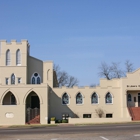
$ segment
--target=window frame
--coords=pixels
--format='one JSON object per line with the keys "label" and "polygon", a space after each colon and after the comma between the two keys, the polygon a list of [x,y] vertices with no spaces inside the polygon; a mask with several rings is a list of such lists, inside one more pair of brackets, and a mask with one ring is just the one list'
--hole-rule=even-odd
{"label": "window frame", "polygon": [[[16,83],[16,77],[14,73],[12,73],[11,76],[11,85],[15,85]],[[14,83],[12,83],[12,76],[14,76]]]}
{"label": "window frame", "polygon": [[[19,84],[21,84],[21,77],[18,77],[17,82]],[[20,78],[20,83],[19,81]]]}
{"label": "window frame", "polygon": [[[113,104],[113,95],[109,92],[107,92],[105,96],[105,104],[110,105],[108,104]],[[112,102],[111,103],[107,103],[107,95],[110,94],[112,99]]]}
{"label": "window frame", "polygon": [[[5,84],[8,85],[9,85],[9,78],[6,77],[5,80]],[[8,82],[8,83],[7,84],[7,82]]]}
{"label": "window frame", "polygon": [[[91,99],[91,104],[94,105],[100,104],[99,103],[99,95],[95,92],[93,92],[91,96],[91,97],[90,101]],[[97,99],[98,102],[96,103],[92,103],[92,99],[94,93],[95,95],[96,93]]]}
{"label": "window frame", "polygon": [[10,66],[11,64],[11,54],[9,48],[6,52],[6,64],[5,62],[6,66]]}
{"label": "window frame", "polygon": [[[86,118],[92,118],[92,114],[83,114],[83,118],[84,118],[88,119]],[[91,117],[84,117],[84,115],[86,116],[86,115]]]}
{"label": "window frame", "polygon": [[19,66],[21,65],[21,52],[19,48],[16,52],[16,65]]}
{"label": "window frame", "polygon": [[[41,83],[41,77],[39,73],[37,72],[34,72],[31,77],[30,82],[32,84],[39,84],[37,83],[37,79],[39,76],[40,80],[40,85]],[[35,79],[35,83],[32,82],[33,77]],[[35,76],[33,75],[37,73],[39,75],[37,76]]]}
{"label": "window frame", "polygon": [[[70,105],[70,97],[68,93],[66,92],[65,91],[62,95],[62,100],[61,101],[62,105]],[[64,104],[63,101],[63,97],[66,93],[68,97],[68,104]]]}
{"label": "window frame", "polygon": [[[106,118],[114,118],[113,117],[113,113],[106,113]],[[112,117],[110,117],[110,116],[111,116]]]}
{"label": "window frame", "polygon": [[[127,102],[132,102],[132,95],[130,93],[127,94]],[[129,98],[130,95],[130,98]],[[130,100],[129,100],[130,99]]]}
{"label": "window frame", "polygon": [[[80,92],[79,91],[76,95],[76,105],[83,105],[84,103],[84,97],[82,93]],[[82,103],[80,104],[77,103],[77,98],[78,94],[81,94],[82,98]]]}

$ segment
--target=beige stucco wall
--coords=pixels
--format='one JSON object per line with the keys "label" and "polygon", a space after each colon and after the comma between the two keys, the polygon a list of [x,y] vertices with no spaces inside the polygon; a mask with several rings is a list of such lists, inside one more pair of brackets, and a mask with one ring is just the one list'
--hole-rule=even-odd
{"label": "beige stucco wall", "polygon": [[3,67],[0,66],[0,76],[1,82],[0,82],[2,85],[6,85],[6,78],[9,78],[9,82],[8,83],[10,86],[11,82],[11,75],[14,74],[15,76],[15,84],[18,84],[18,78],[21,78],[21,83],[26,84],[26,78],[27,68],[23,66],[24,67],[20,66],[16,67],[11,66]]}
{"label": "beige stucco wall", "polygon": [[46,83],[47,84],[51,87],[53,87],[53,62],[51,61],[45,61],[43,64],[43,75],[44,79],[43,77],[43,83]]}
{"label": "beige stucco wall", "polygon": [[28,65],[27,70],[28,74],[27,72],[28,82],[26,83],[31,84],[31,78],[34,73],[38,73],[40,75],[41,79],[41,84],[43,81],[43,61],[42,61],[31,56],[28,56]]}
{"label": "beige stucco wall", "polygon": [[6,61],[5,57],[6,59],[6,55],[5,55],[7,50],[9,49],[11,54],[11,62],[10,66],[16,66],[16,51],[19,49],[21,53],[22,58],[21,61],[21,65],[23,66],[27,66],[27,53],[28,45],[29,45],[27,40],[23,40],[20,42],[16,42],[16,40],[11,40],[11,42],[6,42],[6,40],[1,40],[0,43],[1,41],[1,45],[0,54],[1,52],[0,58],[0,62],[1,66],[5,66],[6,62],[5,59]]}
{"label": "beige stucco wall", "polygon": [[128,111],[127,104],[127,92],[131,92],[130,91],[133,93],[134,92],[135,94],[135,91],[140,91],[140,83],[139,85],[140,77],[140,69],[139,69],[135,71],[127,74],[127,77],[123,78],[120,79],[121,95],[122,100],[121,105],[122,103],[121,107],[122,111],[122,116],[126,117],[130,116]]}
{"label": "beige stucco wall", "polygon": [[92,123],[108,123],[123,122],[130,122],[131,120],[130,116],[129,118],[69,118],[68,120],[70,124],[77,124]]}
{"label": "beige stucco wall", "polygon": [[[29,94],[33,91],[37,94],[40,100],[40,123],[43,124],[47,124],[48,122],[48,104],[47,97],[48,99],[47,89],[47,85],[42,84],[40,85],[17,85],[16,87],[14,86],[3,86],[5,87],[0,86],[0,111],[1,109],[0,118],[0,124],[3,125],[9,125],[20,124],[24,125],[25,123],[25,113],[26,99]],[[17,105],[2,105],[3,99],[7,92],[11,91],[15,96],[17,101]],[[11,113],[15,116],[12,118],[6,118],[6,113]]]}
{"label": "beige stucco wall", "polygon": [[[120,94],[120,88],[115,88],[111,87],[103,88],[99,87],[93,88],[88,87],[78,88],[79,87],[69,88],[63,87],[61,88],[54,88],[50,91],[49,96],[49,117],[55,117],[58,119],[62,119],[62,114],[67,113],[68,113],[71,118],[75,117],[74,113],[75,114],[76,114],[80,117],[78,118],[83,118],[83,114],[92,114],[92,118],[98,118],[97,114],[95,113],[95,109],[97,109],[101,108],[104,112],[104,116],[105,118],[106,114],[113,114],[113,118],[121,118],[121,106],[120,101],[121,103]],[[62,102],[62,96],[65,92],[68,93],[68,94],[70,98],[70,103],[67,105],[63,105]],[[99,99],[99,103],[97,104],[91,104],[91,97],[94,92],[96,92],[98,95]],[[113,98],[113,103],[111,104],[106,104],[105,101],[105,97],[108,92],[109,92],[112,94]],[[83,97],[83,104],[79,105],[76,104],[76,96],[78,92],[82,93]]]}
{"label": "beige stucco wall", "polygon": [[[20,42],[16,42],[16,40],[13,40],[9,43],[7,43],[4,39],[2,42],[1,40],[0,56],[0,84],[5,85],[5,78],[9,78],[9,82],[10,82],[12,73],[14,73],[16,77],[16,84],[17,82],[17,78],[22,78],[22,83],[25,83],[26,85],[27,78],[26,80],[27,76],[27,49],[29,45],[27,40],[23,40]],[[19,48],[21,55],[21,65],[16,66],[16,52]],[[6,52],[9,48],[10,52],[10,59],[11,61],[9,66],[6,66]]]}

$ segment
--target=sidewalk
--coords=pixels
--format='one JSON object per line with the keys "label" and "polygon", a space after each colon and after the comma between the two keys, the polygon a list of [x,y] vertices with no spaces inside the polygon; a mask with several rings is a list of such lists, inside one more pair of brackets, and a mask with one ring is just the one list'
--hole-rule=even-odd
{"label": "sidewalk", "polygon": [[112,122],[108,123],[85,123],[81,124],[83,123],[75,124],[63,123],[49,124],[44,125],[40,124],[31,124],[27,125],[29,124],[21,125],[6,125],[0,126],[0,129],[23,129],[30,128],[28,129],[34,128],[38,128],[53,127],[63,127],[67,126],[65,127],[71,126],[69,127],[76,126],[83,126],[87,125],[85,126],[96,125],[108,125],[106,124],[110,125],[119,124],[117,125],[122,124],[122,125],[125,124],[140,124],[140,121],[134,121],[130,122],[121,122],[117,123],[119,122],[113,123],[115,122],[111,123]]}

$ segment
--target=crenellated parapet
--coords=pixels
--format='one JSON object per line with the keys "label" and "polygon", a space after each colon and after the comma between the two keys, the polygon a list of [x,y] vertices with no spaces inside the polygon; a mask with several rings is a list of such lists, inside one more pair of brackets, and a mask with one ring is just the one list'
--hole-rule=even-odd
{"label": "crenellated parapet", "polygon": [[77,86],[69,87],[64,86],[60,87],[53,87],[56,89],[95,89],[101,87],[99,86],[93,87],[87,86],[83,86],[81,87]]}
{"label": "crenellated parapet", "polygon": [[109,86],[111,85],[104,87],[100,86],[90,87],[91,86],[87,86],[77,87],[79,86],[68,87],[64,86],[60,87],[54,87],[52,88],[57,89],[68,90],[66,89],[75,90],[92,90],[105,89],[120,89],[120,87],[116,86]]}
{"label": "crenellated parapet", "polygon": [[17,42],[17,40],[12,40],[9,42],[6,41],[8,40],[0,40],[1,43],[7,45],[14,45],[12,44],[16,45],[15,44],[19,45],[20,44],[25,44],[25,43],[29,46],[28,40],[21,40],[21,42]]}
{"label": "crenellated parapet", "polygon": [[[29,53],[30,51],[30,46],[28,42],[28,40],[22,40],[18,42],[19,41],[13,40],[9,41],[5,40],[0,40],[0,60],[1,66],[8,66],[6,65],[11,66],[27,66],[27,57],[31,54]],[[19,61],[21,62],[17,61],[16,57],[17,59],[17,55],[18,56],[18,60],[21,60]]]}

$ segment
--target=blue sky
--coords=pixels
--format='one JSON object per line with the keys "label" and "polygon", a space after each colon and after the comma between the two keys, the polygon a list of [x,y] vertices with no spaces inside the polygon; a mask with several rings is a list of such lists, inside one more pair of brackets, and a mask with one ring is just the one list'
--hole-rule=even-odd
{"label": "blue sky", "polygon": [[17,0],[0,0],[0,40],[5,39],[8,41],[15,38],[18,42],[22,39],[27,39],[31,46],[31,55],[45,61],[46,60],[53,60],[54,63],[60,65],[61,69],[66,71],[70,74],[78,78],[80,86],[89,85],[96,83],[99,83],[99,78],[98,73],[101,62],[105,62],[109,64],[112,62],[120,62],[123,69],[124,67],[123,63],[127,60],[133,62],[136,69],[140,67],[140,7],[140,0],[23,0],[25,1]]}

